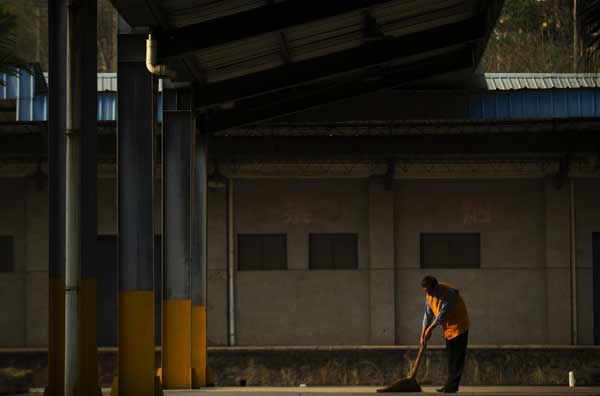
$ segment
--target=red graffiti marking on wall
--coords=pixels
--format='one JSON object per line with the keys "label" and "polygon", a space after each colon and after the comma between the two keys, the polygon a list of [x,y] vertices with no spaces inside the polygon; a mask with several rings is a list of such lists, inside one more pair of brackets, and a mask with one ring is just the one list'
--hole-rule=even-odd
{"label": "red graffiti marking on wall", "polygon": [[463,222],[465,225],[482,224],[488,224],[492,222],[492,209],[490,203],[472,202],[463,202],[462,209],[463,218]]}

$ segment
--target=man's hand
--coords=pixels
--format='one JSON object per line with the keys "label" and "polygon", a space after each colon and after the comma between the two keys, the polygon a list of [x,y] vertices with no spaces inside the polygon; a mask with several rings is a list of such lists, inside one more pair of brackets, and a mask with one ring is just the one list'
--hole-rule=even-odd
{"label": "man's hand", "polygon": [[430,325],[429,327],[425,328],[423,328],[420,337],[420,346],[423,347],[427,344],[428,341],[431,336],[432,328]]}
{"label": "man's hand", "polygon": [[427,342],[431,336],[433,328],[434,327],[430,326],[425,331],[423,336],[424,338],[425,343],[427,343]]}
{"label": "man's hand", "polygon": [[421,336],[421,341],[420,339],[421,345],[421,346],[425,346],[431,336],[433,329],[438,326],[437,325],[435,322],[428,327],[422,331]]}

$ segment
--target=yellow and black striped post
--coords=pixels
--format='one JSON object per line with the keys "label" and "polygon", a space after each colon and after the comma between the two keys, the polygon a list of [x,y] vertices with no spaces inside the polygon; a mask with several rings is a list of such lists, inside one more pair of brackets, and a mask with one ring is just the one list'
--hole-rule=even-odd
{"label": "yellow and black striped post", "polygon": [[129,34],[128,27],[121,22],[119,27],[118,44],[118,211],[118,261],[119,285],[118,308],[118,374],[113,383],[113,396],[153,396],[161,391],[156,382],[155,347],[154,250],[153,197],[154,189],[154,144],[155,102],[157,87],[157,79],[147,71],[144,61],[144,53],[138,49],[145,47],[145,35]]}
{"label": "yellow and black striped post", "polygon": [[163,91],[163,217],[163,279],[162,334],[162,386],[167,389],[190,389],[192,384],[191,373],[191,333],[192,329],[191,316],[191,288],[190,281],[191,259],[191,196],[193,135],[195,131],[193,119],[191,89],[182,88],[178,89],[167,89]]}
{"label": "yellow and black striped post", "polygon": [[192,215],[193,219],[192,246],[191,292],[192,298],[192,348],[191,352],[192,362],[192,388],[206,387],[207,383],[207,156],[205,136],[202,132],[194,135],[194,165]]}

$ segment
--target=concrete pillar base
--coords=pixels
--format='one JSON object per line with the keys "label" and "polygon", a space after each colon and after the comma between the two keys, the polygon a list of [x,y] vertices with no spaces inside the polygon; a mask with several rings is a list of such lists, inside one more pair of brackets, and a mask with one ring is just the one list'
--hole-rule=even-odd
{"label": "concrete pillar base", "polygon": [[162,383],[165,389],[191,389],[192,385],[191,362],[191,300],[163,300],[162,374]]}
{"label": "concrete pillar base", "polygon": [[96,340],[97,336],[97,282],[95,278],[86,277],[80,280],[80,289],[79,296],[80,300],[79,311],[79,341],[80,339],[79,352],[80,370],[78,384],[76,388],[75,394],[79,396],[96,396],[101,395],[101,391],[98,385],[98,360]]}
{"label": "concrete pillar base", "polygon": [[120,393],[124,396],[151,396],[156,395],[155,384],[154,319],[154,291],[121,291],[119,297],[119,357],[118,374],[115,378],[121,378]]}
{"label": "concrete pillar base", "polygon": [[[164,396],[164,394],[159,376],[158,375],[154,377],[153,385],[153,396]],[[113,396],[119,396],[119,378],[118,376],[114,376],[113,381],[111,386],[111,390],[110,395]]]}
{"label": "concrete pillar base", "polygon": [[49,310],[48,314],[49,322],[48,367],[48,384],[44,390],[44,396],[64,396],[64,345],[65,341],[64,337],[65,331],[65,285],[64,278],[50,276],[49,281]]}
{"label": "concrete pillar base", "polygon": [[207,323],[206,306],[193,306],[191,313],[191,354],[192,376],[192,388],[195,389],[205,387],[207,383]]}

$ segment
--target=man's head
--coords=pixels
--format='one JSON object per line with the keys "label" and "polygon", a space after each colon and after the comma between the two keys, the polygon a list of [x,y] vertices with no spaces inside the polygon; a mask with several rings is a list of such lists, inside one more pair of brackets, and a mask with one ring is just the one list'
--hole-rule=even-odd
{"label": "man's head", "polygon": [[428,275],[422,279],[421,285],[423,289],[424,292],[429,295],[433,295],[433,294],[437,288],[438,284],[438,282],[436,278],[432,276]]}

